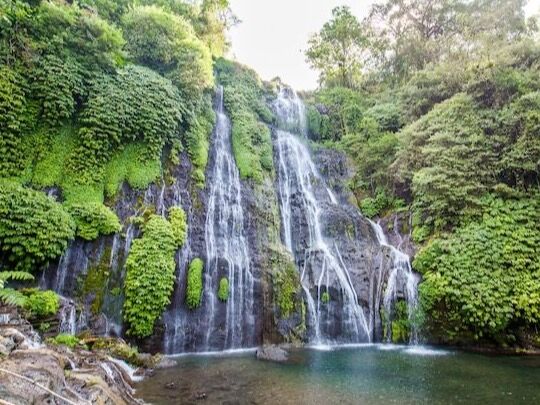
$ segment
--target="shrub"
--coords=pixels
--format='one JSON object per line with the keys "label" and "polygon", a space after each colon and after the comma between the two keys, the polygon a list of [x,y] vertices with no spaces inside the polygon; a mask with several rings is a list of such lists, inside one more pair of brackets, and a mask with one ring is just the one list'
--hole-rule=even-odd
{"label": "shrub", "polygon": [[75,336],[67,334],[60,334],[55,337],[51,339],[48,339],[48,342],[55,345],[61,345],[66,346],[70,348],[74,348],[80,345],[80,340]]}
{"label": "shrub", "polygon": [[227,301],[229,294],[229,283],[227,277],[222,277],[219,283],[218,298],[223,302]]}
{"label": "shrub", "polygon": [[103,166],[111,157],[111,153],[126,143],[134,141],[144,142],[145,152],[144,160],[154,161],[160,157],[164,146],[176,133],[181,116],[182,106],[178,91],[171,82],[155,72],[141,66],[128,66],[118,72],[116,76],[102,75],[94,82],[90,96],[80,118],[81,126],[79,132],[80,144],[70,163],[71,170],[80,174],[80,183],[102,182]]}
{"label": "shrub", "polygon": [[204,173],[208,162],[209,144],[209,140],[215,121],[215,115],[209,99],[205,99],[201,109],[191,121],[185,136],[187,145],[187,151],[194,168],[192,176],[197,186],[201,188],[204,187]]}
{"label": "shrub", "polygon": [[124,282],[125,300],[123,310],[124,319],[129,326],[128,333],[138,337],[145,337],[152,334],[155,321],[162,314],[164,309],[170,302],[170,296],[173,290],[175,266],[174,255],[176,248],[175,237],[170,223],[162,217],[155,215],[151,215],[143,227],[143,238],[136,239],[133,243],[126,262],[127,275]]}
{"label": "shrub", "polygon": [[161,176],[161,162],[159,157],[149,158],[147,147],[143,142],[131,143],[114,153],[105,167],[105,175],[104,190],[107,197],[114,197],[120,189],[125,180],[132,188],[140,190],[144,189]]}
{"label": "shrub", "polygon": [[201,303],[203,288],[203,281],[202,274],[204,265],[203,261],[199,258],[194,258],[190,264],[188,271],[186,293],[186,305],[191,309],[195,309],[199,307]]}
{"label": "shrub", "polygon": [[41,266],[62,254],[66,248],[69,240],[74,237],[75,225],[69,214],[65,211],[61,205],[41,192],[35,191],[7,181],[0,181],[0,251],[7,264],[11,264],[16,270],[36,270]]}
{"label": "shrub", "polygon": [[91,240],[95,239],[100,235],[108,235],[120,231],[122,227],[116,214],[109,208],[99,203],[88,202],[90,203],[82,203],[68,204],[66,208],[71,214],[75,221],[77,229],[77,236],[87,240]]}
{"label": "shrub", "polygon": [[187,234],[187,220],[185,211],[180,207],[171,207],[169,210],[169,219],[175,239],[175,241],[178,247],[182,247],[185,242]]}
{"label": "shrub", "polygon": [[53,291],[48,290],[48,291],[31,290],[27,295],[27,298],[24,306],[33,316],[38,317],[45,317],[49,316],[54,315],[58,312],[60,301],[58,294]]}
{"label": "shrub", "polygon": [[414,267],[424,274],[424,280],[420,287],[420,296],[423,309],[430,315],[431,329],[452,339],[469,334],[477,339],[484,337],[497,338],[503,337],[507,328],[518,325],[534,325],[540,323],[540,286],[538,282],[540,274],[540,265],[537,259],[540,254],[540,232],[537,225],[540,220],[540,204],[537,194],[528,199],[511,200],[489,197],[482,199],[483,215],[472,221],[459,227],[452,233],[433,240],[419,252],[414,262]]}
{"label": "shrub", "polygon": [[298,273],[293,263],[289,263],[280,271],[274,273],[274,283],[275,301],[280,311],[281,318],[289,318],[295,310],[295,298],[299,288],[300,284]]}

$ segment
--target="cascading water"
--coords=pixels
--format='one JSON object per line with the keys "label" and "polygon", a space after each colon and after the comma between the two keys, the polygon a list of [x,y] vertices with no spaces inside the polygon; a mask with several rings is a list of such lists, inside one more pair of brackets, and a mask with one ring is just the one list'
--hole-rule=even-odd
{"label": "cascading water", "polygon": [[[332,322],[339,322],[340,340],[348,342],[371,341],[372,333],[358,299],[349,271],[342,258],[337,244],[323,235],[323,227],[321,223],[321,214],[325,207],[338,204],[331,190],[324,185],[324,181],[318,172],[306,146],[292,133],[281,130],[276,130],[276,145],[278,160],[278,183],[283,232],[283,242],[293,255],[301,273],[301,282],[307,304],[311,333],[310,342],[316,344],[332,343],[322,319],[322,303],[327,308],[327,298],[323,299],[323,295],[327,296],[331,283],[338,289],[342,297],[342,304],[338,316]],[[305,123],[304,106],[291,89],[282,89],[275,104],[275,110],[281,125],[291,129],[295,121],[301,133],[305,131]],[[295,242],[294,233],[299,222],[307,224],[308,232],[307,244],[301,247]],[[318,276],[315,280],[315,272],[310,270],[318,266]],[[293,198],[296,202],[293,208]]]}
{"label": "cascading water", "polygon": [[[171,307],[164,316],[165,323],[164,352],[171,354],[189,351],[218,351],[228,349],[254,346],[257,342],[255,328],[254,288],[255,282],[251,267],[248,242],[245,233],[245,217],[242,205],[242,191],[239,173],[232,153],[231,140],[231,124],[224,111],[223,102],[223,87],[218,89],[215,106],[216,122],[213,134],[211,151],[206,180],[205,193],[208,197],[204,222],[191,223],[199,218],[190,211],[188,215],[188,235],[186,243],[177,256],[177,285]],[[204,289],[201,306],[193,311],[185,306],[186,275],[189,262],[196,256],[204,257],[203,284]],[[226,301],[222,301],[217,297],[221,278],[227,278],[229,289]],[[180,203],[180,189],[173,192]]]}
{"label": "cascading water", "polygon": [[415,320],[413,318],[417,310],[418,302],[418,295],[417,288],[420,280],[419,275],[413,272],[411,266],[410,257],[390,244],[379,223],[370,221],[380,245],[390,250],[392,261],[392,265],[383,298],[383,305],[386,316],[387,328],[385,339],[391,340],[391,331],[390,318],[393,312],[394,306],[398,299],[398,293],[400,285],[404,286],[403,291],[405,300],[407,304],[407,311],[411,326],[410,343],[414,344],[418,342],[418,333]]}
{"label": "cascading water", "polygon": [[[219,87],[217,96],[216,121],[214,148],[214,161],[211,170],[211,180],[205,228],[206,256],[204,285],[205,285],[204,299],[210,318],[206,336],[206,349],[215,349],[215,336],[223,333],[224,341],[219,349],[245,347],[253,344],[255,319],[253,301],[254,279],[250,266],[249,250],[244,231],[244,219],[239,172],[232,154],[231,141],[231,124],[224,112],[223,101],[223,88]],[[217,296],[219,282],[222,277],[227,277],[229,286],[229,294],[226,303],[221,303]],[[217,306],[226,305],[225,325],[219,325]],[[224,328],[220,333],[216,333],[219,328]]]}

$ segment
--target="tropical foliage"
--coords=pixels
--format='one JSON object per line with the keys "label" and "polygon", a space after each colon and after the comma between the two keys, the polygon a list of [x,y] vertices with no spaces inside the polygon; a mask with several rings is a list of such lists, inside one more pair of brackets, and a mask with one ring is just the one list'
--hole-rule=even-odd
{"label": "tropical foliage", "polygon": [[127,274],[124,283],[125,300],[123,310],[123,318],[129,326],[128,334],[143,338],[150,335],[153,331],[155,321],[159,318],[170,301],[170,297],[173,290],[175,266],[174,256],[177,244],[171,224],[161,216],[151,215],[148,220],[143,226],[143,236],[133,242],[126,263]]}

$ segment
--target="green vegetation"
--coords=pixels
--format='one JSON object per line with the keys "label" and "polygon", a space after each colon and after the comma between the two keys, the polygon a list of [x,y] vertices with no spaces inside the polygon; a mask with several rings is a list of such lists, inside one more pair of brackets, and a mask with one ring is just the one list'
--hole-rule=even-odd
{"label": "green vegetation", "polygon": [[191,124],[186,134],[187,149],[193,168],[192,177],[198,187],[203,189],[205,181],[205,170],[208,162],[209,144],[209,140],[215,121],[215,114],[212,108],[210,97],[207,97],[199,108],[201,108],[192,119]]}
{"label": "green vegetation", "polygon": [[300,284],[299,275],[293,263],[291,262],[282,269],[274,274],[273,283],[274,283],[275,301],[279,309],[280,315],[283,318],[288,318],[295,312],[296,304],[296,297],[299,291]]}
{"label": "green vegetation", "polygon": [[194,258],[191,262],[188,269],[186,289],[186,304],[191,310],[195,309],[199,307],[201,303],[203,290],[203,276],[202,276],[204,265],[203,261],[199,258]]}
{"label": "green vegetation", "polygon": [[53,291],[48,290],[46,291],[42,291],[35,289],[23,292],[27,297],[24,304],[24,308],[28,310],[33,316],[39,318],[54,315],[58,312],[60,304],[60,297]]}
{"label": "green vegetation", "polygon": [[59,345],[66,346],[70,348],[77,348],[75,347],[81,346],[80,339],[75,336],[67,334],[60,334],[53,338],[47,339],[47,342],[54,345]]}
{"label": "green vegetation", "polygon": [[[204,187],[204,173],[208,159],[209,137],[215,120],[211,104],[214,81],[212,57],[221,57],[228,47],[224,30],[235,22],[227,0],[204,0],[196,2],[169,0],[50,0],[46,1],[0,0],[0,163],[0,268],[15,270],[3,273],[1,295],[5,301],[22,305],[26,298],[3,284],[9,279],[27,280],[26,272],[36,272],[61,255],[75,236],[88,240],[121,231],[121,224],[111,208],[118,193],[126,182],[133,189],[144,189],[157,179],[166,178],[171,165],[178,165],[180,153],[185,147],[193,163],[193,177],[200,188]],[[145,236],[132,253],[130,279],[126,315],[135,336],[146,335],[168,298],[174,264],[172,251],[184,243],[186,236],[185,214],[175,211],[167,228],[172,228],[175,244],[169,244],[168,230],[160,232],[162,239],[153,243]],[[95,297],[91,308],[95,312],[101,309],[104,286],[96,286],[107,278],[106,272],[101,264],[91,271],[82,289]],[[149,310],[133,301],[141,289],[151,295],[146,301]],[[157,287],[149,288],[153,274],[159,274]],[[53,188],[58,202],[43,193]],[[145,227],[154,229],[155,220],[149,220]]]}
{"label": "green vegetation", "polygon": [[80,203],[70,204],[66,207],[75,221],[77,230],[76,229],[77,236],[87,240],[91,240],[95,239],[100,235],[107,235],[121,231],[121,225],[116,214],[103,204],[89,202],[91,203]]}
{"label": "green vegetation", "polygon": [[69,240],[73,239],[75,227],[73,220],[60,204],[40,192],[29,189],[12,182],[0,181],[0,254],[3,262],[15,270],[28,271],[39,268],[50,260],[54,259],[62,254],[66,248]]}
{"label": "green vegetation", "polygon": [[[90,308],[93,314],[97,315],[101,312],[105,295],[107,291],[109,276],[110,278],[110,263],[111,249],[107,249],[98,263],[90,268],[84,279],[80,291],[84,301],[90,304]],[[113,294],[113,290],[109,293]]]}
{"label": "green vegetation", "polygon": [[432,240],[418,255],[414,263],[416,268],[424,274],[424,282],[421,286],[422,306],[434,318],[431,326],[436,333],[450,336],[471,333],[475,339],[486,337],[511,339],[512,328],[536,325],[540,320],[540,265],[537,259],[540,252],[540,233],[537,228],[540,217],[540,199],[536,193],[529,198],[517,198],[505,199],[489,196],[481,200],[483,215],[458,227],[452,234]]}
{"label": "green vegetation", "polygon": [[220,279],[218,293],[218,298],[222,301],[224,302],[228,300],[229,294],[229,283],[228,278],[224,277]]}
{"label": "green vegetation", "polygon": [[326,291],[321,295],[321,302],[323,302],[325,304],[329,303],[331,298],[329,293],[330,292]]}
{"label": "green vegetation", "polygon": [[0,301],[9,305],[23,306],[26,302],[26,296],[19,291],[12,288],[6,287],[7,282],[11,280],[14,281],[29,281],[35,278],[29,273],[22,271],[0,271]]}
{"label": "green vegetation", "polygon": [[[412,215],[412,236],[421,249],[413,266],[425,275],[419,293],[425,320],[424,329],[435,339],[448,342],[488,341],[503,344],[515,344],[518,330],[535,331],[540,323],[537,313],[540,281],[536,257],[540,230],[536,213],[540,180],[540,108],[539,83],[540,49],[535,21],[524,20],[523,1],[430,1],[406,2],[388,0],[373,6],[367,19],[357,22],[345,7],[336,9],[331,20],[311,40],[306,55],[311,64],[319,70],[322,87],[307,96],[309,138],[346,151],[356,169],[350,185],[362,211],[369,218],[407,209]],[[393,321],[392,336],[404,341],[406,324]]]}
{"label": "green vegetation", "polygon": [[123,310],[123,318],[129,326],[128,334],[143,338],[152,334],[155,322],[161,315],[166,306],[170,303],[170,296],[173,290],[175,266],[174,256],[177,246],[174,233],[171,224],[161,216],[151,215],[143,227],[143,238],[136,239],[133,243],[126,262],[126,268],[127,272],[124,284],[125,300]]}
{"label": "green vegetation", "polygon": [[180,207],[171,207],[169,210],[169,221],[171,225],[173,233],[177,247],[182,247],[186,241],[187,233],[187,227],[188,229],[186,214],[184,210]]}
{"label": "green vegetation", "polygon": [[217,80],[224,87],[224,103],[232,122],[232,148],[241,178],[251,178],[258,182],[262,181],[263,177],[273,171],[272,148],[270,131],[265,123],[270,123],[273,119],[273,115],[265,103],[262,85],[256,73],[247,67],[220,58],[216,63]]}

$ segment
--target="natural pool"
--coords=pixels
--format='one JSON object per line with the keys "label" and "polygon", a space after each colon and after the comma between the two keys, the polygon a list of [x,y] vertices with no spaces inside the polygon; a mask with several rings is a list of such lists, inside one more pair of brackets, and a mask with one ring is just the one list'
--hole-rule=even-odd
{"label": "natural pool", "polygon": [[489,356],[425,347],[414,347],[390,345],[361,345],[326,349],[307,349],[292,351],[288,362],[281,364],[255,360],[254,351],[216,355],[180,356],[176,367],[156,371],[155,375],[144,380],[137,386],[137,396],[155,404],[180,404],[199,403],[222,404],[375,404],[414,404],[423,403],[436,404],[459,403],[482,404],[540,404],[540,357]]}

